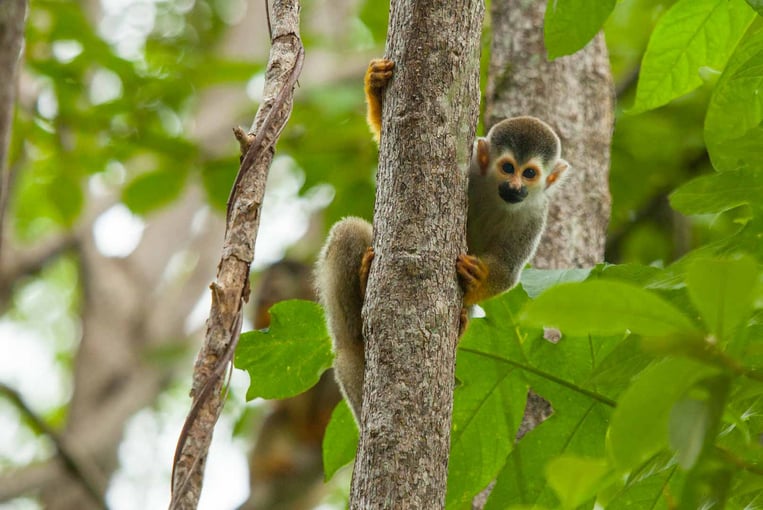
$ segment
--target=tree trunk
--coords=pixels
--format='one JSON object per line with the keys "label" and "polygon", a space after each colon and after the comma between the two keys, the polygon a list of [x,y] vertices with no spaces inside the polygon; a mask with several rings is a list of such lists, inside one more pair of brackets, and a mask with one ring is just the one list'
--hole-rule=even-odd
{"label": "tree trunk", "polygon": [[374,227],[375,260],[372,265],[365,305],[366,370],[361,438],[351,492],[351,509],[383,508],[434,509],[444,506],[450,434],[455,352],[462,299],[455,272],[457,255],[465,250],[466,174],[478,112],[479,42],[484,8],[480,0],[395,0],[391,4],[387,54],[396,63],[395,74],[385,95]]}

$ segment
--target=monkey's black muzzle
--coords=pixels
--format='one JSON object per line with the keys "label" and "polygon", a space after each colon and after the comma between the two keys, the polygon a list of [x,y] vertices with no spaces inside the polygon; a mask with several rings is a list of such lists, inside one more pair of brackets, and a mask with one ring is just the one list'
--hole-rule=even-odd
{"label": "monkey's black muzzle", "polygon": [[522,186],[518,189],[511,186],[509,182],[504,181],[499,185],[498,192],[500,197],[505,201],[512,204],[520,202],[526,198],[528,194],[527,186]]}

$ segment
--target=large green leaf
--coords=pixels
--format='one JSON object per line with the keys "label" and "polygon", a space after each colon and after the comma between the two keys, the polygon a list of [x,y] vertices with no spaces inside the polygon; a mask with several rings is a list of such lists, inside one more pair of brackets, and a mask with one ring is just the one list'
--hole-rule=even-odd
{"label": "large green leaf", "polygon": [[722,171],[735,170],[741,168],[760,168],[760,163],[763,159],[763,96],[759,93],[763,79],[763,30],[759,30],[743,41],[730,59],[713,92],[707,111],[704,128],[708,152],[715,169]]}
{"label": "large green leaf", "polygon": [[[478,413],[480,403],[497,415],[502,408],[503,417],[492,416],[506,437],[496,441],[496,448],[510,452],[507,463],[498,476],[498,482],[488,503],[488,508],[505,509],[522,503],[553,508],[558,502],[546,480],[544,467],[549,460],[562,453],[601,457],[604,453],[604,436],[609,415],[614,404],[610,399],[599,393],[592,376],[600,360],[605,360],[623,337],[564,337],[557,343],[545,339],[541,330],[522,327],[517,321],[517,310],[528,298],[521,288],[514,290],[484,304],[486,318],[473,320],[460,348],[458,362],[459,378],[471,375],[458,390],[473,397],[474,420],[486,420]],[[512,431],[519,416],[519,410],[512,408],[525,400],[519,393],[528,384],[539,394],[550,401],[554,411],[552,417],[527,435],[511,450]],[[485,439],[462,438],[463,448],[483,452]],[[451,469],[451,473],[461,473],[465,468]],[[490,391],[490,380],[495,389]],[[454,423],[459,415],[454,412]],[[454,508],[471,508],[463,505]]]}
{"label": "large green leaf", "polygon": [[617,281],[600,280],[560,285],[551,289],[529,303],[522,312],[522,317],[527,323],[538,326],[558,327],[565,335],[585,335],[589,333],[608,335],[621,333],[627,330],[641,335],[668,335],[695,329],[690,320],[672,305],[655,294],[633,285]]}
{"label": "large green leaf", "polygon": [[687,398],[683,398],[676,402],[672,409],[669,424],[669,444],[671,449],[675,450],[678,463],[687,470],[694,466],[702,450],[706,437],[710,416],[708,403],[702,400]]}
{"label": "large green leaf", "polygon": [[544,29],[545,43],[549,59],[574,53],[584,47],[598,32],[615,6],[616,0],[548,0],[545,16]]}
{"label": "large green leaf", "polygon": [[451,437],[451,446],[446,509],[457,509],[469,506],[472,498],[492,480],[503,466],[510,451],[523,416],[527,394],[527,385],[520,369],[502,360],[486,354],[461,349],[458,354],[456,374],[460,384],[454,395],[453,426]]}
{"label": "large green leaf", "polygon": [[735,259],[698,259],[689,266],[686,278],[689,294],[693,303],[700,313],[709,330],[724,342],[728,342],[735,329],[751,312],[755,288],[758,282],[757,264],[751,257],[745,256]]}
{"label": "large green leaf", "polygon": [[719,72],[723,69],[731,53],[756,15],[743,0],[680,0],[660,19],[653,32],[642,63],[633,114],[660,106],[702,85],[701,69],[706,68]]}
{"label": "large green leaf", "polygon": [[562,283],[583,281],[588,277],[591,272],[591,268],[551,269],[536,269],[530,268],[524,270],[521,275],[521,283],[522,287],[530,297],[535,298],[544,291],[553,286]]}
{"label": "large green leaf", "polygon": [[497,478],[496,484],[489,498],[486,510],[502,510],[518,504],[558,508],[557,496],[546,480],[545,466],[552,458],[563,454],[594,457],[601,457],[605,454],[604,437],[611,412],[611,406],[599,402],[575,391],[542,379],[533,377],[530,383],[543,397],[550,400],[553,407],[553,415],[522,438],[509,456],[506,465]]}
{"label": "large green leaf", "polygon": [[359,438],[358,429],[346,400],[342,400],[333,411],[324,435],[322,448],[323,460],[324,480],[330,480],[338,469],[352,461],[355,457]]}
{"label": "large green leaf", "polygon": [[674,406],[686,393],[696,383],[715,374],[717,370],[704,364],[686,358],[668,358],[651,366],[644,370],[622,396],[612,417],[608,437],[608,449],[618,468],[628,470],[635,468],[668,445],[670,415]]}
{"label": "large green leaf", "polygon": [[486,317],[471,320],[465,334],[459,343],[456,374],[459,384],[454,394],[454,402],[446,509],[470,508],[471,499],[495,477],[505,462],[522,419],[527,395],[527,385],[521,365],[511,360],[524,360],[518,323],[517,312],[528,299],[522,288],[518,288],[481,304]]}
{"label": "large green leaf", "polygon": [[738,170],[730,170],[696,178],[683,185],[670,195],[671,205],[677,210],[686,214],[702,214],[723,212],[745,204],[749,205],[756,209],[763,207],[763,167]]}
{"label": "large green leaf", "polygon": [[628,335],[625,339],[617,343],[612,350],[603,355],[597,356],[597,360],[587,382],[610,398],[614,398],[625,389],[635,375],[640,372],[653,361],[653,357],[648,355],[641,347],[641,338],[634,335]]}
{"label": "large green leaf", "polygon": [[612,482],[613,470],[605,458],[588,458],[575,455],[562,455],[551,460],[546,466],[546,475],[549,484],[553,489],[561,502],[563,509],[575,509],[594,497],[598,491]]}
{"label": "large green leaf", "polygon": [[607,496],[606,506],[607,510],[629,510],[638,509],[661,510],[671,510],[676,507],[671,495],[680,491],[684,482],[685,474],[678,466],[671,454],[665,453],[655,457],[627,477],[623,487]]}
{"label": "large green leaf", "polygon": [[247,392],[248,401],[259,397],[274,399],[291,397],[305,391],[316,384],[322,373],[331,366],[333,359],[330,339],[327,332],[321,308],[318,304],[308,301],[292,300],[278,303],[271,308],[271,322],[270,329],[265,331],[252,331],[241,335],[235,356],[235,366],[248,372],[250,376],[250,386]]}
{"label": "large green leaf", "polygon": [[[456,392],[454,406],[453,453],[451,457],[448,502],[448,508],[470,508],[470,495],[483,488],[506,462],[505,454],[509,451],[509,464],[503,468],[504,483],[492,499],[493,508],[507,509],[516,504],[529,503],[554,507],[556,499],[545,481],[543,466],[547,460],[560,453],[568,451],[582,455],[602,455],[607,418],[613,402],[598,392],[611,387],[605,380],[595,387],[590,382],[593,368],[597,367],[597,358],[605,359],[620,338],[578,338],[566,336],[557,344],[544,339],[542,330],[522,327],[518,319],[518,311],[529,299],[523,289],[518,288],[482,304],[486,317],[473,320],[459,346],[457,373],[460,384]],[[550,401],[554,408],[554,417],[519,442],[522,453],[516,454],[511,447],[525,398],[524,390],[528,382],[531,387]],[[501,432],[493,437],[493,430]]]}

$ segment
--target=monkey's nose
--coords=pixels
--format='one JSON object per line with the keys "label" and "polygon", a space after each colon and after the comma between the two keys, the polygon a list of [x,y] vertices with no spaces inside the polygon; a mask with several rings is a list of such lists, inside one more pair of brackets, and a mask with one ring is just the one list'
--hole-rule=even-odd
{"label": "monkey's nose", "polygon": [[520,186],[518,189],[511,186],[509,182],[505,181],[499,185],[498,192],[500,197],[505,201],[509,203],[518,203],[528,196],[528,191],[526,186]]}

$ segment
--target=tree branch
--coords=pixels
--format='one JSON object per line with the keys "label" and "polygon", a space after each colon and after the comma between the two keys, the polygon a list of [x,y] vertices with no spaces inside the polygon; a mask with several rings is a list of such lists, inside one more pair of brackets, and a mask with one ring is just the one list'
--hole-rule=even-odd
{"label": "tree branch", "polygon": [[299,35],[299,4],[297,0],[276,0],[273,6],[274,15],[271,53],[266,74],[264,99],[253,122],[255,135],[242,161],[232,190],[228,208],[226,233],[216,281],[211,284],[212,302],[204,343],[195,363],[192,392],[193,402],[179,438],[173,465],[171,508],[196,509],[201,490],[204,466],[215,423],[222,409],[224,398],[221,394],[224,373],[232,358],[241,328],[243,303],[249,299],[249,268],[253,255],[267,173],[274,154],[274,145],[291,112],[294,85],[301,70],[304,52]]}

